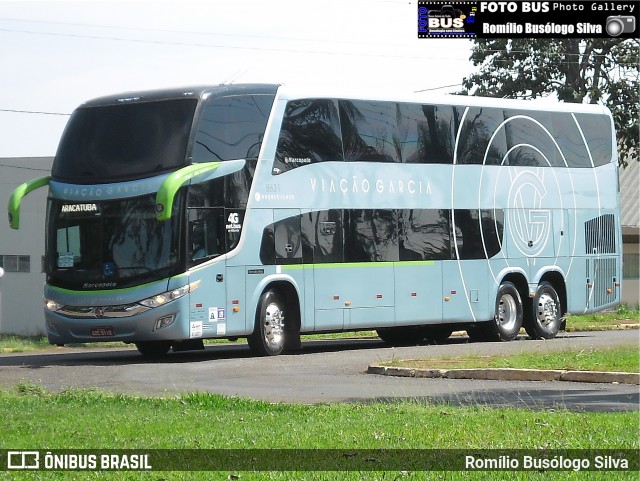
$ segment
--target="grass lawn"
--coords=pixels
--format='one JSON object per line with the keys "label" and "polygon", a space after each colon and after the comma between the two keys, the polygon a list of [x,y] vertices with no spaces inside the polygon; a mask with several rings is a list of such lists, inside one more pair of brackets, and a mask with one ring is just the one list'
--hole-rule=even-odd
{"label": "grass lawn", "polygon": [[[589,413],[552,410],[501,409],[428,404],[418,400],[388,403],[299,405],[277,404],[198,393],[168,398],[151,398],[120,395],[90,390],[72,390],[53,394],[34,384],[23,383],[0,392],[0,449],[141,449],[231,449],[236,450],[277,449],[300,450],[299,459],[305,459],[320,449],[352,450],[375,449],[402,449],[412,456],[411,449],[463,450],[498,449],[640,449],[640,418],[637,413]],[[168,481],[215,480],[387,480],[392,481],[434,479],[439,480],[500,479],[546,480],[565,479],[614,480],[637,479],[637,473],[600,471],[579,472],[567,471],[503,472],[436,471],[428,472],[395,469],[386,471],[280,471],[256,472],[237,470],[205,471],[107,472],[0,472],[0,480],[70,480],[83,479]],[[554,367],[638,372],[638,353],[636,348],[621,348],[609,351],[586,351],[469,359],[463,362],[492,362],[494,367],[519,367],[518,363]],[[12,338],[0,337],[0,352],[38,350],[49,346],[42,338]],[[439,360],[461,366],[459,359]],[[336,336],[350,337],[352,332]]]}
{"label": "grass lawn", "polygon": [[429,369],[482,368],[516,368],[603,371],[630,372],[635,373],[640,372],[640,354],[637,347],[617,347],[612,349],[584,350],[571,350],[547,353],[527,352],[505,356],[474,356],[448,357],[432,359],[406,360],[395,360],[382,364],[387,366]]}
{"label": "grass lawn", "polygon": [[[36,385],[21,384],[11,389],[0,391],[1,430],[0,449],[278,449],[459,449],[638,449],[640,421],[637,413],[585,413],[550,410],[538,411],[515,409],[466,408],[406,401],[393,403],[298,405],[276,404],[197,393],[170,398],[144,398],[93,391],[72,390],[60,393],[51,393]],[[40,479],[176,480],[349,479],[411,480],[434,479],[450,480],[477,479],[636,479],[637,473],[611,472],[493,472],[471,473],[463,471],[418,472],[393,471],[321,472],[260,472],[238,471],[203,472],[94,473],[62,472],[14,473],[0,472],[0,479]],[[313,455],[311,451],[300,451],[300,456]]]}
{"label": "grass lawn", "polygon": [[569,316],[567,318],[566,327],[567,331],[583,331],[613,329],[622,324],[630,325],[636,325],[640,323],[640,310],[637,308],[630,308],[625,305],[620,305],[616,311],[605,311],[592,314]]}

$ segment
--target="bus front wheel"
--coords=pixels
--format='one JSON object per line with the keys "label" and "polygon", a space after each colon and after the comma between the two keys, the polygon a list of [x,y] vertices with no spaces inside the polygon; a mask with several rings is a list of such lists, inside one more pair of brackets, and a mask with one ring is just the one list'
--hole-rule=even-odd
{"label": "bus front wheel", "polygon": [[527,333],[532,339],[552,339],[557,335],[562,321],[562,309],[559,297],[553,285],[545,281],[540,283],[533,299],[532,306],[532,312],[530,312],[524,327]]}
{"label": "bus front wheel", "polygon": [[510,341],[516,339],[523,322],[523,305],[521,297],[516,287],[513,283],[507,281],[501,284],[496,297],[495,312],[494,320],[492,326],[495,336],[502,341]]}
{"label": "bus front wheel", "polygon": [[279,294],[274,290],[268,290],[261,295],[257,310],[254,331],[247,339],[249,346],[254,353],[261,356],[273,356],[278,355],[283,351],[285,344],[285,319],[284,304]]}

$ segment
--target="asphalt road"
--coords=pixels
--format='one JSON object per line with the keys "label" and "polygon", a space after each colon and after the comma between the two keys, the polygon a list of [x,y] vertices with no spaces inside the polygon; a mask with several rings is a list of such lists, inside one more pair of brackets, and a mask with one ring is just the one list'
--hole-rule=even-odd
{"label": "asphalt road", "polygon": [[366,374],[367,365],[376,361],[476,354],[505,354],[524,351],[544,352],[572,348],[585,349],[623,345],[640,346],[639,330],[562,334],[552,341],[534,341],[523,338],[507,343],[470,343],[466,337],[454,337],[440,345],[391,348],[376,339],[317,341],[303,341],[303,352],[269,358],[252,357],[245,343],[237,343],[208,346],[205,351],[170,354],[162,361],[150,362],[130,348],[93,349],[56,348],[38,353],[0,355],[0,385],[12,385],[22,380],[38,383],[50,390],[95,387],[113,392],[148,395],[169,395],[197,391],[204,391],[276,402],[313,403],[340,401],[361,401],[409,399],[451,404],[527,407],[537,409],[565,408],[571,410],[604,411],[638,410],[640,406],[639,386],[635,385],[558,382],[531,382],[401,378]]}

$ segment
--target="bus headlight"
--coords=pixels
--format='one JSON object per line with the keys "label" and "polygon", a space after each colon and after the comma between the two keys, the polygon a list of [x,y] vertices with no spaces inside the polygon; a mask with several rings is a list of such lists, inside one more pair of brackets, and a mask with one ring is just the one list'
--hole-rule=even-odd
{"label": "bus headlight", "polygon": [[50,299],[45,298],[44,301],[45,309],[52,312],[55,312],[59,310],[64,306]]}
{"label": "bus headlight", "polygon": [[195,291],[199,286],[201,282],[200,280],[173,290],[162,293],[137,302],[139,304],[151,308],[155,308],[182,297],[191,292]]}

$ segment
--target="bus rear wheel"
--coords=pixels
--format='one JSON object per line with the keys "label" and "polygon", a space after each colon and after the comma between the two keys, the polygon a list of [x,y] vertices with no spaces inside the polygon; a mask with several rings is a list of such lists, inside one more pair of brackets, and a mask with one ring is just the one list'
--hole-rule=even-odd
{"label": "bus rear wheel", "polygon": [[532,339],[552,339],[557,335],[562,321],[562,308],[558,294],[552,284],[547,281],[540,283],[533,299],[532,306],[532,311],[527,318],[524,326],[527,333]]}
{"label": "bus rear wheel", "polygon": [[491,326],[496,338],[501,341],[510,341],[516,339],[523,322],[523,305],[521,297],[516,287],[513,283],[507,281],[501,284],[496,297],[495,312],[494,320]]}
{"label": "bus rear wheel", "polygon": [[149,341],[145,342],[138,342],[134,344],[138,350],[144,357],[153,358],[157,358],[166,355],[171,347],[172,343],[171,341]]}
{"label": "bus rear wheel", "polygon": [[268,290],[263,293],[260,299],[256,315],[254,331],[247,339],[249,346],[254,353],[261,356],[274,356],[279,355],[283,351],[285,344],[285,321],[284,304],[279,294],[274,290]]}

